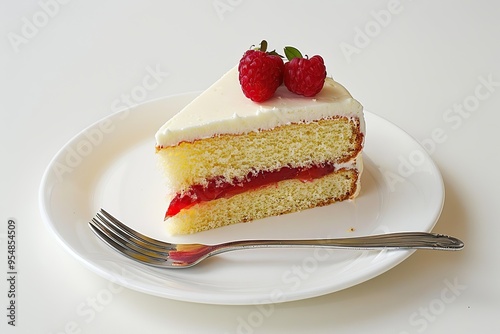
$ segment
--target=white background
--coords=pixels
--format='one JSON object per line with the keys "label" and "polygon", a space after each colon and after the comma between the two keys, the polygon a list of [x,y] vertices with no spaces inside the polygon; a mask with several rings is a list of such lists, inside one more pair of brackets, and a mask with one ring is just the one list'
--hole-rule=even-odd
{"label": "white background", "polygon": [[[7,281],[2,275],[0,287],[0,332],[11,333],[239,333],[495,333],[499,331],[500,292],[498,200],[498,127],[500,108],[500,41],[499,4],[494,1],[286,1],[214,0],[182,1],[3,1],[0,5],[0,114],[1,152],[0,169],[1,269],[7,273],[7,220],[14,217],[18,225],[17,327],[7,325]],[[271,305],[266,307],[206,305],[168,300],[121,288],[97,276],[68,254],[44,225],[38,207],[38,189],[43,172],[53,155],[77,132],[126,105],[124,96],[132,94],[152,68],[166,73],[148,93],[131,99],[136,103],[173,94],[205,89],[238,61],[244,51],[264,38],[276,48],[292,44],[308,54],[321,54],[325,59],[329,74],[345,85],[366,109],[391,121],[424,144],[443,174],[446,190],[445,208],[434,231],[454,235],[464,240],[467,246],[461,253],[417,252],[397,267],[363,284],[332,294],[301,301]]]}

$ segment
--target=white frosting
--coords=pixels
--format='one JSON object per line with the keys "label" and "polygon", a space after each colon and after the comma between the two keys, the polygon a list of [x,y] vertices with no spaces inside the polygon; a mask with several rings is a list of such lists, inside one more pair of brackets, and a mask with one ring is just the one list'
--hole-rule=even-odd
{"label": "white frosting", "polygon": [[280,86],[272,98],[262,103],[256,103],[244,96],[239,83],[237,67],[234,67],[221,78],[162,126],[156,134],[156,146],[161,147],[173,146],[183,141],[190,141],[211,137],[222,134],[240,134],[255,131],[271,129],[278,126],[292,123],[309,122],[338,115],[359,118],[361,131],[365,133],[365,125],[361,105],[349,93],[344,87],[330,78],[326,79],[322,91],[312,98],[305,97],[289,92],[284,85]]}

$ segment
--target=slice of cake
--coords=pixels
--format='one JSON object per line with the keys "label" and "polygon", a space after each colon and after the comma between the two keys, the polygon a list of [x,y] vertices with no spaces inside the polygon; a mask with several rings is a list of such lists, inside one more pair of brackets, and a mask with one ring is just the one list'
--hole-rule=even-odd
{"label": "slice of cake", "polygon": [[326,78],[323,88],[313,97],[306,97],[292,93],[282,84],[272,97],[264,102],[256,103],[245,97],[240,86],[236,66],[163,125],[156,134],[156,150],[167,179],[170,203],[165,218],[169,231],[173,234],[188,234],[219,227],[307,209],[353,198],[359,193],[362,168],[361,152],[363,147],[365,128],[362,107],[344,87],[330,78]]}
{"label": "slice of cake", "polygon": [[362,107],[345,88],[327,76],[322,56],[305,57],[294,47],[285,47],[284,51],[289,61],[285,63],[275,51],[267,52],[267,41],[262,41],[259,47],[245,52],[238,66],[231,70],[160,128],[156,135],[156,147],[171,190],[170,203],[165,216],[170,232],[174,234],[193,233],[218,227],[307,209],[353,198],[359,193],[362,168],[361,151],[363,146],[365,129]]}

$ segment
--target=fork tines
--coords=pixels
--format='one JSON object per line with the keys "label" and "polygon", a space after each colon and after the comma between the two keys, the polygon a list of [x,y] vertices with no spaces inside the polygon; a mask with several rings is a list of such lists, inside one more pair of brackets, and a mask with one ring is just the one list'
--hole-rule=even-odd
{"label": "fork tines", "polygon": [[151,265],[160,266],[168,262],[169,250],[176,250],[176,245],[159,241],[146,236],[138,232],[133,230],[121,222],[102,208],[89,223],[91,230],[104,242],[109,246],[119,252],[135,260]]}

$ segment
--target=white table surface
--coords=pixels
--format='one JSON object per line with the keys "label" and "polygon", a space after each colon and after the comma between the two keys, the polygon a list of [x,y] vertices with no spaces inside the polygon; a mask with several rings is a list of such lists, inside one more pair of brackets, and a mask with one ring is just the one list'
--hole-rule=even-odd
{"label": "white table surface", "polygon": [[[231,0],[165,1],[82,1],[43,0],[3,2],[0,6],[1,28],[0,124],[2,148],[0,168],[1,267],[4,272],[0,285],[1,333],[345,333],[499,333],[500,275],[497,238],[500,234],[498,192],[499,180],[496,152],[500,106],[500,5],[494,1],[412,1],[408,0],[356,1],[260,1]],[[123,96],[139,85],[150,69],[166,73],[156,85],[134,103],[183,92],[203,90],[240,59],[242,52],[263,38],[277,46],[290,44],[325,57],[329,73],[345,85],[366,109],[393,122],[425,145],[443,175],[446,191],[445,207],[434,231],[454,235],[464,240],[467,248],[458,253],[418,251],[401,264],[374,279],[338,292],[310,299],[272,305],[272,312],[254,305],[244,306],[209,305],[169,300],[114,286],[69,255],[42,221],[38,205],[38,191],[42,174],[55,153],[75,134],[124,105]],[[17,246],[16,327],[8,325],[7,223],[10,218],[17,222]],[[112,297],[101,303],[95,300],[104,295]]]}

